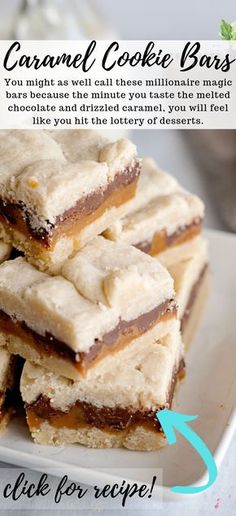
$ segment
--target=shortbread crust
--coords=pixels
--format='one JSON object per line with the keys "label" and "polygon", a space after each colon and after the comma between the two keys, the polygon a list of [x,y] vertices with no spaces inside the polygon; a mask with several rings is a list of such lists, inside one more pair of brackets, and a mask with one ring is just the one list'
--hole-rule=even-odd
{"label": "shortbread crust", "polygon": [[187,258],[183,259],[168,267],[168,270],[174,280],[174,286],[176,294],[176,299],[178,307],[178,316],[181,321],[184,316],[191,297],[192,290],[194,290],[196,285],[207,267],[209,261],[207,247],[207,241],[201,238],[192,244],[192,255]]}
{"label": "shortbread crust", "polygon": [[107,354],[115,352],[155,326],[176,317],[176,308],[174,296],[173,280],[167,271],[154,259],[131,246],[97,237],[63,265],[62,276],[51,276],[37,270],[21,257],[1,265],[0,270],[0,330],[13,337],[9,341],[9,348],[13,353],[17,353],[28,359],[33,360],[57,371],[60,362],[60,375],[64,363],[66,374],[73,378],[85,372]]}
{"label": "shortbread crust", "polygon": [[202,238],[200,238],[192,244],[192,255],[168,267],[170,273],[174,280],[175,289],[178,308],[178,317],[181,322],[181,330],[184,343],[186,348],[189,346],[193,337],[202,312],[203,307],[207,298],[207,290],[209,261],[207,247],[207,242]]}
{"label": "shortbread crust", "polygon": [[200,234],[191,239],[184,242],[175,246],[167,248],[166,250],[160,253],[156,256],[158,260],[162,265],[168,269],[173,266],[180,262],[187,260],[193,257],[193,251],[199,244],[202,238],[201,232]]}
{"label": "shortbread crust", "polygon": [[142,161],[143,166],[136,195],[134,199],[128,203],[128,212],[126,216],[119,220],[104,232],[105,237],[114,240],[121,240],[133,245],[145,252],[153,256],[157,255],[164,252],[169,249],[175,248],[191,240],[201,233],[203,217],[204,217],[204,207],[202,201],[196,196],[191,194],[182,188],[174,178],[159,169],[152,159],[147,158]]}
{"label": "shortbread crust", "polygon": [[141,163],[137,159],[136,148],[129,140],[123,139],[114,142],[110,142],[94,131],[62,131],[58,136],[54,132],[17,130],[15,131],[3,131],[0,143],[0,236],[26,254],[27,258],[43,270],[48,270],[54,273],[58,272],[64,260],[74,252],[82,247],[89,240],[101,232],[118,217],[124,215],[126,203],[134,196]]}
{"label": "shortbread crust", "polygon": [[[134,343],[111,358],[106,360],[95,372],[91,378],[72,382],[45,369],[27,362],[25,366],[21,381],[21,390],[23,399],[25,403],[29,427],[36,442],[62,444],[69,442],[79,442],[93,447],[122,446],[133,447],[127,443],[137,428],[146,430],[148,434],[156,433],[155,448],[160,437],[160,427],[156,418],[156,411],[171,406],[175,385],[179,371],[182,366],[182,345],[177,321],[172,321],[169,328],[170,333],[157,338],[157,330],[153,329],[138,339],[136,345]],[[95,437],[93,442],[86,442],[86,435],[91,434],[91,430],[101,433],[99,443]],[[148,442],[138,445],[136,449],[148,449]],[[45,424],[48,428],[48,441],[45,437]],[[106,438],[110,436],[110,442],[109,446]]]}

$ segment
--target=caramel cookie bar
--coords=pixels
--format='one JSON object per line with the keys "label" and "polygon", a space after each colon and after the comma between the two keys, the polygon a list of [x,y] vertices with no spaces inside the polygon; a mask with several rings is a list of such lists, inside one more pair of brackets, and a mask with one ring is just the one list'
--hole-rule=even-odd
{"label": "caramel cookie bar", "polygon": [[184,190],[173,177],[160,170],[152,159],[144,159],[136,196],[128,205],[129,214],[119,220],[104,232],[105,237],[114,240],[120,240],[130,244],[153,256],[163,257],[169,263],[176,261],[176,256],[172,257],[176,249],[178,254],[184,256],[186,244],[201,233],[202,223],[204,215],[204,207],[202,201],[197,197]]}
{"label": "caramel cookie bar", "polygon": [[112,143],[95,131],[81,130],[50,132],[34,130],[12,130],[0,132],[0,234],[6,243],[11,243],[19,250],[24,252],[28,260],[42,270],[58,273],[64,260],[83,246],[91,239],[102,232],[117,218],[125,213],[125,204],[134,196],[141,165],[136,154],[136,147],[126,138]]}
{"label": "caramel cookie bar", "polygon": [[156,450],[165,444],[165,439],[156,416],[156,411],[171,407],[173,397],[178,376],[183,367],[182,350],[178,321],[171,321],[168,325],[169,333],[160,335],[156,327],[139,338],[128,347],[118,352],[98,366],[93,377],[89,379],[83,378],[74,382],[47,370],[30,362],[26,362],[21,379],[21,391],[26,410],[28,424],[31,433],[36,443],[43,444],[65,445],[72,443],[76,443],[95,448],[124,447],[135,450]]}
{"label": "caramel cookie bar", "polygon": [[73,257],[64,263],[60,276],[51,276],[38,270],[21,257],[0,265],[0,330],[7,333],[9,350],[58,373],[73,379],[85,374],[100,360],[108,354],[112,354],[155,326],[176,318],[176,307],[173,280],[168,272],[157,260],[126,244],[107,240],[101,236],[96,238]]}
{"label": "caramel cookie bar", "polygon": [[178,310],[178,316],[181,322],[181,331],[185,345],[187,348],[192,339],[198,322],[207,298],[208,270],[208,259],[207,244],[205,240],[201,238],[192,245],[192,255],[185,259],[176,263],[168,268],[168,269],[174,280]]}

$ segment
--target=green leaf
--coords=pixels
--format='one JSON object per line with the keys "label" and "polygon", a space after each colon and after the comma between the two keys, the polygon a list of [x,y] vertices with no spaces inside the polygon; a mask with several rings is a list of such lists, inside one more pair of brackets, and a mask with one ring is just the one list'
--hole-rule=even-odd
{"label": "green leaf", "polygon": [[232,30],[232,40],[236,40],[236,22],[235,22],[231,24]]}
{"label": "green leaf", "polygon": [[233,39],[232,36],[232,25],[224,20],[222,20],[220,26],[220,37],[225,40],[229,40]]}

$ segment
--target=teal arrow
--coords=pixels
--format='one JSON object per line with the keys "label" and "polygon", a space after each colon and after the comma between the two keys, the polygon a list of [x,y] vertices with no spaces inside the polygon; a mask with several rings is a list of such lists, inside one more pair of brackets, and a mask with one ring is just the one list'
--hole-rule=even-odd
{"label": "teal arrow", "polygon": [[196,450],[206,465],[209,477],[208,483],[202,486],[175,486],[171,488],[171,491],[178,493],[193,494],[201,492],[209,488],[215,481],[217,477],[217,467],[213,457],[210,451],[202,439],[191,429],[187,423],[196,419],[198,416],[187,415],[175,412],[176,411],[165,409],[163,410],[157,411],[156,416],[160,423],[167,439],[168,443],[172,445],[176,443],[176,430],[184,436]]}

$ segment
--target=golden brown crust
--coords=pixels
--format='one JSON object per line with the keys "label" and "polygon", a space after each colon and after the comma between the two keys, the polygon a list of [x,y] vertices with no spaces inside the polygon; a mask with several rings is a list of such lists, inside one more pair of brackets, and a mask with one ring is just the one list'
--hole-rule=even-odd
{"label": "golden brown crust", "polygon": [[92,448],[118,448],[123,447],[131,450],[148,451],[157,450],[166,445],[166,440],[163,433],[160,431],[154,431],[148,428],[144,425],[138,425],[132,428],[118,432],[112,432],[86,425],[82,428],[73,429],[63,428],[56,428],[47,422],[43,422],[38,428],[31,427],[30,430],[35,443],[46,445],[65,445],[77,443]]}

